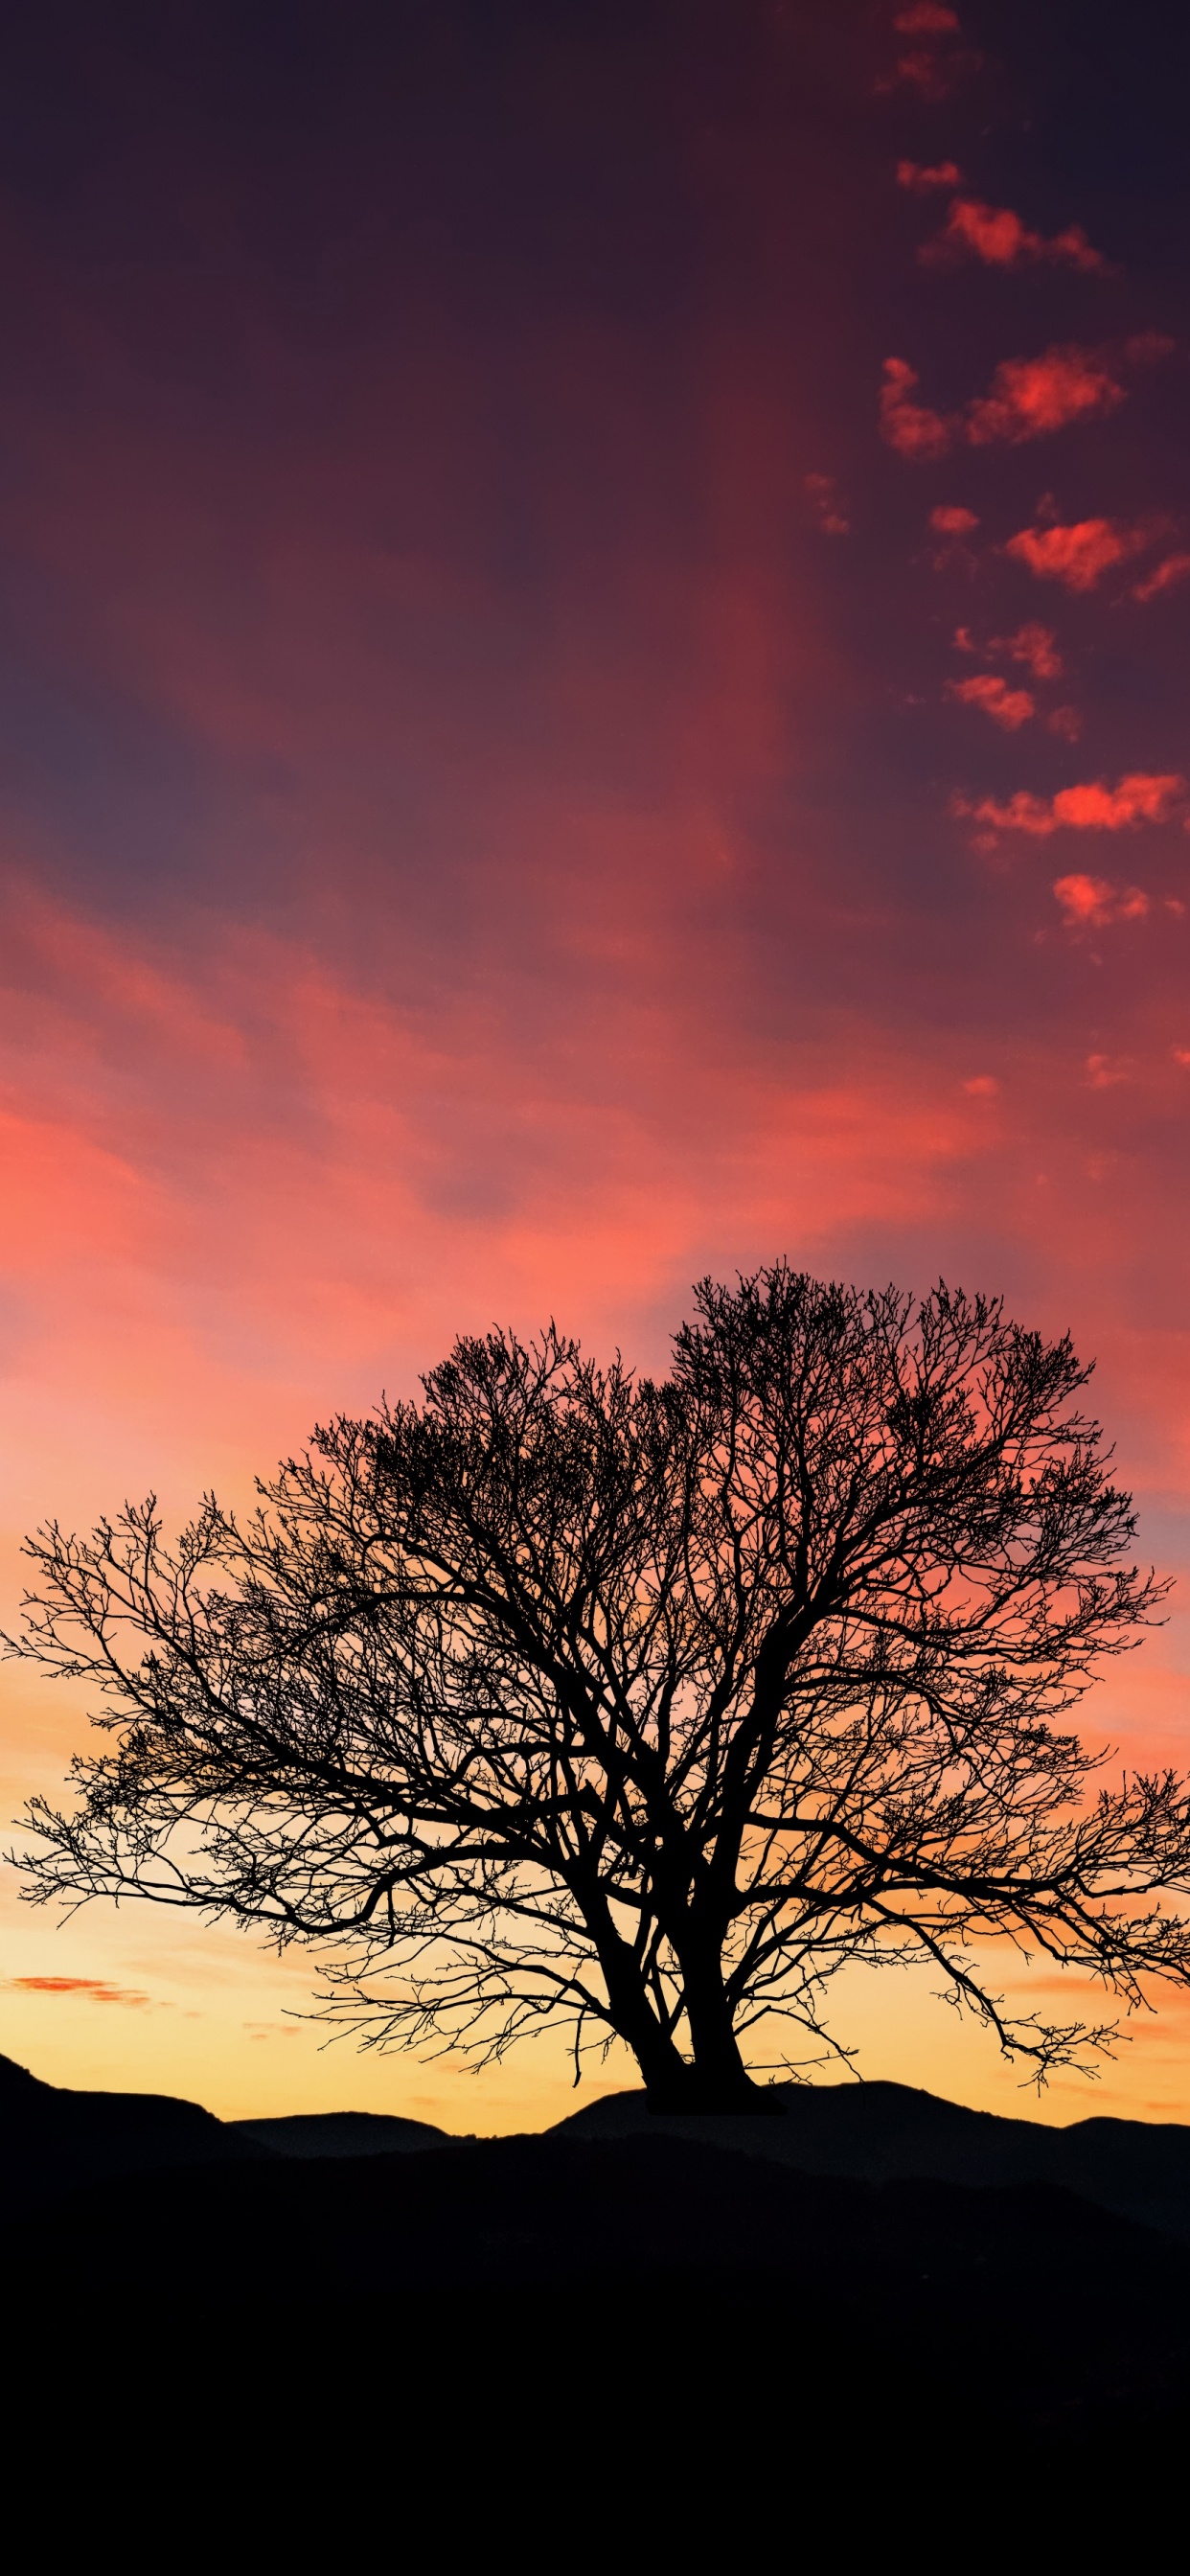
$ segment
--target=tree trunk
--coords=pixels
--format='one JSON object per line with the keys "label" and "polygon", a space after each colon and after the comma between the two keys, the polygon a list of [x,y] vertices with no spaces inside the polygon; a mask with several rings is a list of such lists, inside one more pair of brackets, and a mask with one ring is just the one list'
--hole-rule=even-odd
{"label": "tree trunk", "polygon": [[614,2026],[634,2054],[646,2087],[649,2109],[659,2114],[782,2115],[785,2103],[775,2089],[756,2084],[743,2066],[724,1989],[719,1942],[696,1936],[675,1944],[681,1967],[693,2060],[685,2059],[658,2018],[635,1960],[617,1933],[601,1893],[584,1890],[588,1923],[596,1937]]}
{"label": "tree trunk", "polygon": [[691,1956],[687,1950],[681,1961],[693,2062],[685,2062],[674,2052],[679,2072],[675,2076],[668,2070],[658,2085],[646,2079],[650,2109],[662,2114],[679,2112],[714,2115],[781,2116],[785,2107],[780,2095],[771,2087],[756,2084],[745,2068],[733,2028],[718,1955]]}

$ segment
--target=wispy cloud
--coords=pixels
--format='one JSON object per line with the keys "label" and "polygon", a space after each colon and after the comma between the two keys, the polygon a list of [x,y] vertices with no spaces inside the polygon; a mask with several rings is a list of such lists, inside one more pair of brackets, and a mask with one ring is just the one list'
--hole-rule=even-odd
{"label": "wispy cloud", "polygon": [[981,56],[965,50],[943,55],[931,49],[917,48],[898,59],[893,74],[877,83],[878,90],[889,90],[901,86],[912,89],[924,100],[933,104],[940,103],[953,94],[963,79],[980,67]]}
{"label": "wispy cloud", "polygon": [[153,2000],[147,1993],[117,1985],[106,1980],[82,1977],[67,1977],[27,1976],[7,1979],[3,1982],[9,1990],[45,1995],[81,1996],[92,2003],[111,2004],[136,2009],[148,2008]]}
{"label": "wispy cloud", "polygon": [[962,506],[942,505],[930,510],[929,521],[930,528],[940,534],[959,536],[973,532],[981,524],[978,516]]}
{"label": "wispy cloud", "polygon": [[1035,714],[1035,700],[1028,691],[1012,689],[1002,677],[988,673],[974,675],[968,679],[947,681],[945,694],[950,698],[980,709],[1005,730],[1016,731]]}
{"label": "wispy cloud", "polygon": [[1082,227],[1074,224],[1049,239],[1027,225],[1013,209],[995,207],[978,199],[955,196],[942,231],[919,248],[918,259],[924,266],[953,266],[965,258],[974,258],[989,266],[1012,269],[1043,263],[1066,265],[1086,273],[1106,273],[1109,263],[1092,245]]}
{"label": "wispy cloud", "polygon": [[1113,923],[1143,919],[1150,912],[1151,905],[1149,896],[1136,886],[1116,886],[1099,877],[1076,873],[1062,877],[1054,883],[1052,890],[1069,928],[1102,928]]}
{"label": "wispy cloud", "polygon": [[1011,636],[993,639],[988,648],[989,655],[1003,655],[1029,668],[1036,680],[1044,681],[1061,677],[1065,667],[1057,649],[1054,631],[1036,621],[1026,621]]}
{"label": "wispy cloud", "polygon": [[894,26],[897,32],[904,34],[946,34],[959,32],[960,22],[955,10],[940,4],[940,0],[913,0],[913,4],[901,11],[894,19]]}
{"label": "wispy cloud", "polygon": [[1133,596],[1137,601],[1145,603],[1190,576],[1190,553],[1182,552],[1169,555],[1142,581],[1135,586]]}
{"label": "wispy cloud", "polygon": [[1135,772],[1122,777],[1114,788],[1099,780],[1062,790],[1049,799],[1021,790],[1004,802],[988,797],[974,804],[957,798],[952,810],[1000,831],[1020,832],[1034,838],[1048,838],[1061,829],[1118,831],[1144,824],[1165,823],[1186,794],[1186,781],[1182,775]]}
{"label": "wispy cloud", "polygon": [[912,394],[919,381],[917,373],[903,359],[892,357],[884,362],[884,383],[880,398],[880,426],[882,438],[899,454],[917,462],[943,456],[951,445],[951,431],[947,422],[936,412],[913,401]]}
{"label": "wispy cloud", "polygon": [[962,172],[956,163],[948,161],[933,165],[923,165],[911,160],[904,159],[898,162],[896,175],[898,185],[914,193],[924,194],[946,189],[955,189],[961,184]]}
{"label": "wispy cloud", "polygon": [[814,507],[819,525],[824,533],[832,535],[850,534],[850,522],[842,509],[835,477],[817,471],[804,477],[805,488]]}

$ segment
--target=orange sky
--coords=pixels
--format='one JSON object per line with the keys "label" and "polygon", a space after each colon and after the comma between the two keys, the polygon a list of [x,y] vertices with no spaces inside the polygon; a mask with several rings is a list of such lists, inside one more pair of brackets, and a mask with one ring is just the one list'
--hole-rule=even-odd
{"label": "orange sky", "polygon": [[[775,1256],[861,1280],[1003,1288],[1017,1314],[1098,1354],[1097,1400],[1140,1501],[1145,1551],[1182,1578],[1171,1622],[1087,1709],[1134,1756],[1190,1761],[1185,1661],[1190,1404],[1185,1173],[1190,1091],[1186,191],[1169,73],[1104,10],[904,11],[634,0],[633,6],[320,12],[206,9],[100,36],[84,11],[21,32],[0,130],[0,284],[6,300],[0,751],[6,1602],[17,1592],[19,1533],[48,1513],[79,1523],[152,1485],[175,1517],[209,1484],[233,1499],[321,1414],[410,1389],[459,1331],[545,1318],[656,1367],[696,1277]],[[566,2068],[547,2042],[490,2076],[320,2047],[304,1963],[145,1909],[52,1922],[0,1891],[0,2046],[56,2081],[171,2088],[234,2112],[354,2102],[488,2128],[564,2111]],[[905,1980],[865,1980],[849,2002],[866,2069],[1015,2108],[1017,2077]],[[1165,2008],[1096,2088],[1055,2083],[1042,2116],[1111,2108],[1190,2118],[1186,2016]],[[3,1688],[8,1807],[59,1783],[84,1712],[9,1669]]]}

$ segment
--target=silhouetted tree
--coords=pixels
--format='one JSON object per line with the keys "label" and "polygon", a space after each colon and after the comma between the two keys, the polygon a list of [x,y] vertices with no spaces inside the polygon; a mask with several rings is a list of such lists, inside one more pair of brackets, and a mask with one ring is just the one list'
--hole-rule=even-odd
{"label": "silhouetted tree", "polygon": [[933,1962],[948,1994],[1044,2071],[1110,2039],[1108,2027],[1009,2017],[981,1962],[991,1936],[1093,1977],[1132,2007],[1148,1971],[1190,1980],[1190,1925],[1174,1898],[1190,1887],[1190,1811],[1173,1774],[1087,1789],[1098,1762],[1062,1724],[1097,1659],[1131,1643],[1165,1588],[1124,1562],[1135,1530],[1129,1498],[1108,1484],[1099,1429],[1074,1406],[1088,1375],[1066,1339],[1050,1344],[1006,1321],[1001,1304],[939,1288],[924,1301],[819,1284],[781,1264],[728,1290],[705,1282],[663,1382],[597,1367],[552,1328],[528,1348],[506,1333],[460,1343],[412,1402],[316,1432],[309,1454],[284,1466],[245,1526],[210,1499],[171,1554],[151,1499],[83,1542],[52,1526],[27,1544],[41,1574],[23,1652],[99,1686],[116,1749],[75,1765],[81,1803],[66,1817],[34,1800],[33,1895],[146,1895],[333,1948],[327,2006],[379,2039],[430,2040],[496,2055],[546,2017],[569,2016],[575,2052],[619,2034],[659,2104],[764,2107],[766,2092],[745,2069],[749,2032],[782,2016],[826,2050],[825,1985],[843,1963]]}

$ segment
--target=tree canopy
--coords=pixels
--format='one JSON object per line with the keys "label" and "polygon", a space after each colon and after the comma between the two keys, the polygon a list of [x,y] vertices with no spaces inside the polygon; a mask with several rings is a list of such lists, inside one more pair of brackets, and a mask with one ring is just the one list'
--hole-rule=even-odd
{"label": "tree canopy", "polygon": [[830,1978],[847,1963],[931,1962],[942,1990],[1042,2073],[1108,2043],[1112,2024],[1010,2014],[987,1976],[991,1941],[1091,1977],[1127,2010],[1152,1974],[1190,1982],[1190,1803],[1175,1775],[1132,1775],[1110,1788],[1067,1720],[1097,1663],[1135,1642],[1165,1590],[1131,1561],[1135,1519],[1079,1397],[1089,1375],[1069,1344],[1017,1328],[997,1301],[939,1288],[923,1299],[819,1283],[781,1263],[727,1288],[704,1281],[663,1380],[597,1365],[552,1326],[527,1346],[509,1332],[460,1341],[413,1401],[320,1428],[242,1522],[211,1497],[172,1549],[152,1498],[80,1540],[52,1524],[27,1544],[38,1571],[20,1651],[96,1687],[113,1746],[75,1763],[77,1804],[64,1815],[35,1799],[25,1869],[33,1898],[140,1895],[239,1919],[323,1954],[329,2013],[357,2019],[366,2036],[498,2054],[548,2019],[568,2021],[576,2054],[621,2038],[659,2105],[765,2107],[758,2075],[845,2046],[826,2018]]}

